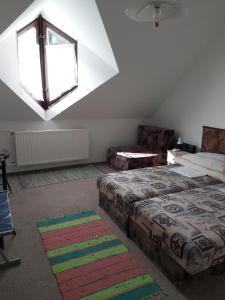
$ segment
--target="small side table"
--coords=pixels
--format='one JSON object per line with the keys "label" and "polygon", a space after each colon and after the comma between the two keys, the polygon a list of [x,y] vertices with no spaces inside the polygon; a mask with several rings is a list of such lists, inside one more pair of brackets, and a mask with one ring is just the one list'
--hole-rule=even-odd
{"label": "small side table", "polygon": [[177,151],[171,150],[167,150],[167,164],[169,165],[174,164],[176,163],[175,159],[178,157],[180,157],[184,155],[189,153],[190,152],[182,151]]}
{"label": "small side table", "polygon": [[11,188],[7,179],[6,165],[6,161],[9,157],[9,154],[0,154],[0,163],[1,161],[0,169],[2,172],[2,182],[3,190],[7,190],[9,188],[10,192],[11,190]]}

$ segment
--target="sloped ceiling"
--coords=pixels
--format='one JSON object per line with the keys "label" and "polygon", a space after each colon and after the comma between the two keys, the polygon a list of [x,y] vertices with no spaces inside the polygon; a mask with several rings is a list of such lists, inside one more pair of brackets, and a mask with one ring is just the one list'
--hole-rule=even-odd
{"label": "sloped ceiling", "polygon": [[[56,119],[89,118],[126,118],[151,116],[155,109],[179,81],[181,77],[191,66],[202,52],[206,50],[208,44],[213,41],[225,25],[224,17],[225,13],[225,0],[180,0],[188,10],[188,14],[181,14],[175,19],[167,20],[156,31],[150,23],[137,23],[127,18],[124,13],[125,9],[137,0],[96,0],[101,15],[120,71],[118,75],[59,115]],[[5,108],[0,110],[0,120],[15,120],[12,113],[12,106],[14,101],[17,109],[16,119],[29,120],[34,117],[33,113],[24,103],[17,101],[16,97],[1,82],[0,87],[0,105]],[[0,27],[2,31],[31,1],[19,0],[21,1],[9,0],[0,6]],[[13,11],[9,8],[14,2]]]}
{"label": "sloped ceiling", "polygon": [[0,33],[1,33],[27,8],[33,1],[31,0],[18,0],[20,1],[12,0],[8,0],[6,1],[1,1],[0,8]]}

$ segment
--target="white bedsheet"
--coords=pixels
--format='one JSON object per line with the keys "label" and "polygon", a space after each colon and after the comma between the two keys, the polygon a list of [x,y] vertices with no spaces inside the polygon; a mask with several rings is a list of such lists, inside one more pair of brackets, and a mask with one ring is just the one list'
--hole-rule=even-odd
{"label": "white bedsheet", "polygon": [[214,171],[222,173],[225,173],[225,155],[220,154],[203,152],[198,152],[200,153],[192,154],[186,154],[182,157],[185,159],[195,164],[200,166],[211,170]]}
{"label": "white bedsheet", "polygon": [[207,169],[190,162],[182,157],[176,157],[175,160],[175,162],[181,164],[181,165],[189,167],[202,172],[207,174],[224,182],[225,182],[225,174],[223,173],[218,172]]}
{"label": "white bedsheet", "polygon": [[200,171],[192,168],[188,166],[179,166],[171,168],[171,171],[175,172],[184,176],[186,176],[190,178],[193,178],[207,175],[207,173],[205,172]]}

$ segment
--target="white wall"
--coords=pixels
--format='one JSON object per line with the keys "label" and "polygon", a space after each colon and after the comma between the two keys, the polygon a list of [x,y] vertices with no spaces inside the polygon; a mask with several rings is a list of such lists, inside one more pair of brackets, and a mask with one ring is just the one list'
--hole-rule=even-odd
{"label": "white wall", "polygon": [[203,125],[221,128],[225,128],[225,30],[221,35],[213,40],[203,54],[195,63],[178,83],[175,88],[154,114],[152,118],[151,123],[174,128],[180,136],[182,136],[185,142],[192,143],[200,147],[201,143],[202,129]]}
{"label": "white wall", "polygon": [[[137,126],[140,124],[146,124],[145,120],[137,119],[78,119],[76,120],[56,120],[45,122],[41,121],[25,122],[0,122],[0,149],[5,148],[9,150],[12,154],[10,161],[15,161],[15,152],[13,140],[13,136],[2,134],[1,131],[29,130],[61,129],[88,128],[90,133],[90,162],[106,162],[106,154],[108,147],[112,146],[136,144],[137,130]],[[28,168],[17,168],[14,166],[9,166],[9,171],[17,171],[28,170]],[[29,169],[36,169],[50,167],[45,165],[40,166],[35,166],[29,167]],[[73,162],[73,164],[80,163],[82,162]],[[67,165],[64,162],[63,165]]]}

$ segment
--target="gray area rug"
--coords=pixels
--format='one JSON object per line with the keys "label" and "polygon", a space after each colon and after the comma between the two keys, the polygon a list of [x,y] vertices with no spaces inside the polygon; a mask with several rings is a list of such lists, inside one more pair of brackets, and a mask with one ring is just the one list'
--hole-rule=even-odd
{"label": "gray area rug", "polygon": [[101,164],[96,164],[95,167],[102,172],[105,173],[105,174],[118,172],[117,170],[110,166],[105,163],[99,163]]}
{"label": "gray area rug", "polygon": [[28,189],[38,187],[65,182],[92,177],[97,177],[105,174],[93,166],[92,165],[88,165],[86,166],[76,167],[57,170],[40,172],[32,173],[21,175],[19,176],[19,180],[22,187]]}

